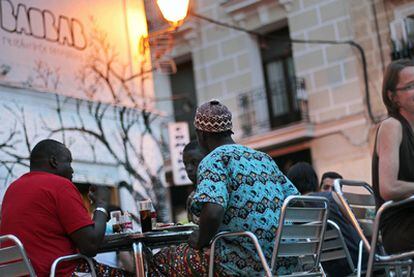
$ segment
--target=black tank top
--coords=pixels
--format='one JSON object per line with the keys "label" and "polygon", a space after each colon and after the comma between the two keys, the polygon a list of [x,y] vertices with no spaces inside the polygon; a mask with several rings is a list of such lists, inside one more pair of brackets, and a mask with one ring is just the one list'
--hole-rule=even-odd
{"label": "black tank top", "polygon": [[[413,131],[407,120],[403,116],[393,117],[398,120],[402,126],[402,139],[399,150],[399,166],[398,179],[403,181],[414,182],[414,138]],[[399,222],[408,216],[410,217],[414,216],[414,207],[411,207],[407,209],[407,208],[395,210],[391,210],[387,213],[383,214],[383,218],[381,221],[381,227],[384,228],[383,232],[386,232],[392,225],[397,226]],[[386,201],[380,196],[379,189],[379,170],[378,166],[379,158],[376,150],[377,148],[377,139],[379,127],[378,127],[376,136],[372,162],[372,183],[375,196],[377,209]]]}

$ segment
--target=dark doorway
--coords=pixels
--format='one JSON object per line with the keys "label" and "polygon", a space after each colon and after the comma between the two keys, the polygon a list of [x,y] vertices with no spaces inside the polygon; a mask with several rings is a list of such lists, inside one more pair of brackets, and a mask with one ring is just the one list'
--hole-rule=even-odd
{"label": "dark doorway", "polygon": [[191,139],[195,139],[195,130],[192,124],[197,104],[196,90],[195,85],[193,69],[193,64],[191,60],[177,64],[177,72],[170,76],[170,81],[172,93],[174,112],[176,122],[183,121],[189,123],[190,137]]}
{"label": "dark doorway", "polygon": [[279,156],[273,158],[281,171],[285,174],[286,174],[290,167],[296,163],[299,162],[307,162],[312,165],[312,160],[311,153],[310,149],[306,149],[304,150],[303,150]]}

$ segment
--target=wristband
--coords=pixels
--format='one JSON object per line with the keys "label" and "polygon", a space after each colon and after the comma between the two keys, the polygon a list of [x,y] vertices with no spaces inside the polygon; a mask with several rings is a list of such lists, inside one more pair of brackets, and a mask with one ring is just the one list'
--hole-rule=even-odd
{"label": "wristband", "polygon": [[105,214],[107,218],[109,215],[106,209],[102,207],[98,207],[94,210],[96,211],[94,212],[99,211]]}

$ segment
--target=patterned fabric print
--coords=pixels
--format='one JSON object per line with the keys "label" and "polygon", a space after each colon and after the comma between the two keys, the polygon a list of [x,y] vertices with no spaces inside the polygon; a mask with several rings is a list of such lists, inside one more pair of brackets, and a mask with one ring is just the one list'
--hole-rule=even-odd
{"label": "patterned fabric print", "polygon": [[223,132],[232,129],[232,125],[231,116],[230,117],[226,115],[222,116],[214,116],[214,117],[207,115],[199,115],[199,116],[195,118],[195,122],[194,124],[197,129],[208,132]]}
{"label": "patterned fabric print", "polygon": [[[209,249],[198,250],[191,248],[188,244],[184,243],[177,246],[173,246],[164,248],[150,259],[146,259],[149,261],[149,276],[169,276],[173,277],[198,276],[208,276],[209,260]],[[217,264],[214,268],[215,276],[228,276]]]}
{"label": "patterned fabric print", "polygon": [[[267,260],[270,262],[271,258],[282,205],[285,198],[291,195],[298,195],[299,193],[292,183],[283,175],[271,157],[266,154],[237,144],[218,147],[202,160],[198,169],[198,184],[191,209],[195,215],[200,216],[202,204],[207,202],[221,205],[225,210],[224,218],[219,231],[252,231],[257,237]],[[221,264],[227,271],[242,275],[253,275],[263,270],[256,253],[253,244],[243,237],[238,239],[224,239],[217,242],[218,255],[221,259]],[[279,259],[278,274],[290,273],[292,268],[296,266],[296,259]]]}
{"label": "patterned fabric print", "polygon": [[[126,272],[120,269],[115,268],[99,263],[94,260],[93,260],[95,271],[97,276],[104,277],[130,277],[135,276],[134,274]],[[88,264],[84,261],[82,261],[77,267],[72,275],[72,277],[77,277],[76,272],[82,273],[86,272],[90,272],[90,270]]]}
{"label": "patterned fabric print", "polygon": [[194,125],[197,129],[208,132],[223,132],[232,129],[232,115],[226,106],[222,105],[219,101],[215,100],[210,101],[203,104],[197,108],[195,117],[194,121]]}

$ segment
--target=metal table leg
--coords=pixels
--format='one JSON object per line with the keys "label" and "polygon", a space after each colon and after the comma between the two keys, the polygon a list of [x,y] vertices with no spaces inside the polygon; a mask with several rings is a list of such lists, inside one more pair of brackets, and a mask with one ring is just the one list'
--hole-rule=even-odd
{"label": "metal table leg", "polygon": [[137,242],[133,243],[133,248],[134,258],[136,270],[136,276],[139,277],[145,277],[144,259],[143,254],[143,246],[141,242]]}

